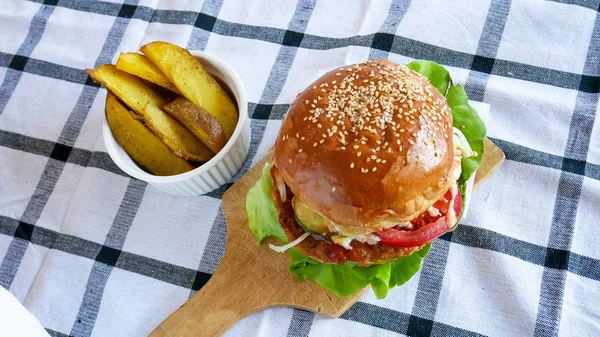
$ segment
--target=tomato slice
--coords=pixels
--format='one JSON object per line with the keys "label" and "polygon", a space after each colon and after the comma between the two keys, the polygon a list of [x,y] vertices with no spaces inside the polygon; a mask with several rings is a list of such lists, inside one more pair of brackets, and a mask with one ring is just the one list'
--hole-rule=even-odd
{"label": "tomato slice", "polygon": [[[423,245],[434,240],[448,231],[452,228],[454,224],[449,223],[447,213],[446,215],[413,231],[390,228],[373,234],[380,238],[380,243],[387,246],[398,247],[411,247]],[[459,217],[462,207],[462,198],[460,192],[457,192],[454,198],[454,210],[457,218]],[[450,202],[447,202],[446,211],[448,208]]]}
{"label": "tomato slice", "polygon": [[454,211],[456,215],[456,220],[458,220],[459,219],[462,212],[462,196],[460,191],[458,190],[457,189],[456,195],[454,199]]}

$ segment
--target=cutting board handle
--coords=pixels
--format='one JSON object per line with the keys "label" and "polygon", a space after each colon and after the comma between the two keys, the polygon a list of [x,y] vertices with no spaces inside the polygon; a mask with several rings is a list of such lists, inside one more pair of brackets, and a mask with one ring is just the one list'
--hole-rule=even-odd
{"label": "cutting board handle", "polygon": [[237,322],[243,318],[259,310],[251,297],[243,295],[257,290],[252,288],[252,284],[240,275],[235,275],[234,268],[237,263],[228,260],[226,253],[220,265],[207,283],[190,299],[158,326],[149,336],[154,337],[162,337],[221,336]]}

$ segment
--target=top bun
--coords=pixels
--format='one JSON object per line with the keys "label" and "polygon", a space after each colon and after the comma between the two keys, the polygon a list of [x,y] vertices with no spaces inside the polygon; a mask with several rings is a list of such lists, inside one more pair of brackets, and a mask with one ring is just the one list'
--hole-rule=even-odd
{"label": "top bun", "polygon": [[324,75],[299,95],[288,112],[276,141],[274,160],[283,178],[295,196],[310,207],[343,227],[378,227],[381,220],[409,221],[423,212],[444,195],[457,178],[457,162],[460,168],[460,156],[454,152],[451,112],[444,97],[425,77],[403,66],[387,60],[377,60],[338,68]]}

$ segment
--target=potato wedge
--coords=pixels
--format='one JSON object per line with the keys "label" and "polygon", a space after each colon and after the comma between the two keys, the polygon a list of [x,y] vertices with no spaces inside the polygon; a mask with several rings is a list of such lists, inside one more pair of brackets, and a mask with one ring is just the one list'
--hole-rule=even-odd
{"label": "potato wedge", "polygon": [[195,104],[203,108],[216,118],[223,128],[227,139],[231,137],[238,121],[238,113],[234,104],[230,98],[213,77],[204,68],[201,63],[192,56],[189,51],[173,44],[165,42],[157,41],[143,46],[140,50],[144,54],[165,74],[184,96]]}
{"label": "potato wedge", "polygon": [[159,68],[155,65],[145,56],[141,54],[129,52],[130,53],[121,53],[116,64],[116,68],[160,86],[169,90],[175,93],[180,94],[178,90],[165,75],[161,72]]}
{"label": "potato wedge", "polygon": [[[133,119],[142,123],[144,123],[144,118],[141,116],[130,110],[127,110],[130,115],[131,115]],[[110,93],[109,91],[108,93]],[[114,97],[114,94],[113,95]]]}
{"label": "potato wedge", "polygon": [[196,105],[184,97],[181,97],[171,102],[163,105],[162,110],[178,121],[186,127],[210,149],[215,153],[219,152],[224,146],[226,142],[226,138],[223,129],[215,117],[202,108]]}
{"label": "potato wedge", "polygon": [[191,161],[207,161],[214,156],[214,153],[208,148],[186,128],[159,108],[148,102],[144,110],[144,119],[146,124],[154,133],[157,136],[178,156]]}
{"label": "potato wedge", "polygon": [[104,64],[99,66],[96,70],[88,69],[85,70],[95,81],[103,85],[120,99],[126,105],[136,113],[143,116],[143,111],[146,104],[150,103],[156,106],[161,106],[165,103],[164,99],[152,90],[140,79],[132,75],[117,69],[113,64]]}
{"label": "potato wedge", "polygon": [[183,159],[177,156],[156,136],[140,122],[136,120],[132,117],[132,113],[123,106],[110,91],[107,95],[105,110],[106,118],[109,126],[115,139],[123,148],[128,155],[143,169],[154,175],[165,176],[179,174],[192,170],[194,167]]}

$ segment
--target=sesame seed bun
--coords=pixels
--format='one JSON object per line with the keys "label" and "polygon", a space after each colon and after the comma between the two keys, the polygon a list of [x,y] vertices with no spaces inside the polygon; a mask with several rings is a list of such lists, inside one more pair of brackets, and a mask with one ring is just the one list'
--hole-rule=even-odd
{"label": "sesame seed bun", "polygon": [[341,226],[369,228],[378,227],[382,220],[409,221],[423,212],[442,197],[456,179],[456,167],[460,165],[460,157],[455,154],[450,110],[443,95],[423,76],[405,67],[386,60],[377,60],[343,67],[332,71],[317,80],[298,96],[288,112],[276,141],[274,160],[285,182],[297,198],[310,207]]}

